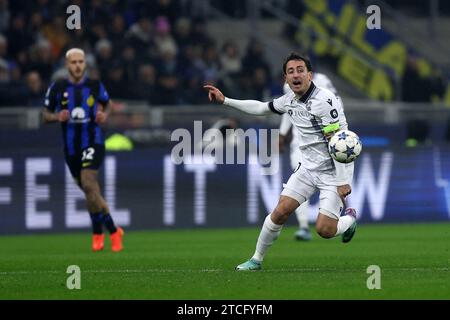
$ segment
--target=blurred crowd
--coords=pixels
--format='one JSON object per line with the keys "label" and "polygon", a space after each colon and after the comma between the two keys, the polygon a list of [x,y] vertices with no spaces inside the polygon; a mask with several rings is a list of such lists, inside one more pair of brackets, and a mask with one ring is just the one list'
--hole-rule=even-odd
{"label": "blurred crowd", "polygon": [[[207,96],[201,87],[206,83],[218,85],[227,95],[242,99],[268,100],[272,97],[281,93],[281,74],[273,74],[265,55],[265,46],[256,39],[249,39],[246,49],[237,45],[231,34],[229,39],[215,39],[209,34],[207,22],[201,18],[202,13],[194,7],[204,3],[200,0],[49,0],[0,0],[0,106],[41,106],[46,89],[51,82],[66,75],[64,64],[64,54],[68,48],[79,47],[85,50],[89,76],[102,80],[113,99],[138,100],[150,105],[187,105],[208,103]],[[442,72],[424,76],[418,66],[417,59],[409,57],[402,81],[402,100],[412,102],[427,102],[442,98],[445,91],[445,80]],[[210,4],[230,16],[238,18],[246,17],[248,9],[244,0],[210,0]],[[65,12],[69,5],[78,5],[81,9],[81,29],[69,30],[66,26],[66,20],[70,15]],[[279,0],[278,4],[295,16],[302,16],[304,8],[300,0]],[[281,34],[288,39],[294,40],[297,27],[288,24]],[[266,12],[263,16],[271,15]]]}
{"label": "blurred crowd", "polygon": [[[41,106],[46,89],[51,82],[66,75],[64,64],[64,54],[68,48],[79,47],[85,50],[89,76],[103,81],[112,98],[144,101],[149,105],[186,105],[207,103],[207,96],[201,87],[205,83],[220,85],[225,93],[240,98],[266,99],[270,97],[274,90],[280,90],[281,84],[272,82],[272,75],[268,63],[264,57],[263,46],[256,40],[250,40],[246,52],[241,52],[232,38],[220,44],[209,35],[205,21],[192,15],[191,9],[192,1],[174,0],[112,0],[108,1],[96,0],[60,1],[38,0],[0,0],[0,106],[20,105],[25,106]],[[66,26],[66,8],[70,5],[78,5],[81,9],[81,29],[69,30]]]}

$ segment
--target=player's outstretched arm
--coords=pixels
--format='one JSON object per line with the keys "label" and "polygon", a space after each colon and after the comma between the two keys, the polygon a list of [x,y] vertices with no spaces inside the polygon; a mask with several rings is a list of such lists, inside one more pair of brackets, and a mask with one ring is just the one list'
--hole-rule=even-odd
{"label": "player's outstretched arm", "polygon": [[215,87],[211,85],[205,85],[204,88],[208,90],[208,96],[210,101],[215,102],[229,106],[249,114],[258,115],[262,115],[266,114],[271,113],[271,111],[267,103],[255,100],[238,100],[225,97],[221,91]]}

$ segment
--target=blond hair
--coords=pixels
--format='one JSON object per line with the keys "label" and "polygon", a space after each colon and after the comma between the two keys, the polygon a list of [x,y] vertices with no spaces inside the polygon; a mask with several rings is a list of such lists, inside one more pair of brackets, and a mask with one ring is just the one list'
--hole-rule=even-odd
{"label": "blond hair", "polygon": [[67,51],[65,56],[67,60],[69,58],[71,54],[75,53],[79,53],[83,55],[84,58],[85,54],[83,50],[79,48],[72,48]]}

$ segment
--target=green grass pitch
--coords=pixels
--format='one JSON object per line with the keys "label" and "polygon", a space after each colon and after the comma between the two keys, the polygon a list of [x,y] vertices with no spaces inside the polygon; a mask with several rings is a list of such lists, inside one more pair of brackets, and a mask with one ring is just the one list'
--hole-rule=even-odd
{"label": "green grass pitch", "polygon": [[[354,239],[348,244],[341,243],[339,238],[328,240],[320,239],[317,235],[308,243],[297,242],[293,240],[294,227],[284,228],[280,237],[269,250],[264,263],[264,270],[260,272],[235,272],[234,267],[251,256],[254,250],[259,228],[226,229],[208,229],[165,231],[126,232],[124,240],[125,250],[119,253],[111,253],[107,239],[105,251],[94,253],[90,251],[90,234],[86,232],[81,234],[14,236],[0,236],[0,299],[149,299],[178,300],[205,299],[209,300],[252,299],[450,299],[450,223],[431,223],[427,224],[360,224]],[[69,276],[66,272],[68,265],[78,265],[81,270],[81,290],[68,290],[65,282]],[[381,290],[369,290],[366,285],[369,275],[366,268],[370,265],[378,265],[381,269]]]}

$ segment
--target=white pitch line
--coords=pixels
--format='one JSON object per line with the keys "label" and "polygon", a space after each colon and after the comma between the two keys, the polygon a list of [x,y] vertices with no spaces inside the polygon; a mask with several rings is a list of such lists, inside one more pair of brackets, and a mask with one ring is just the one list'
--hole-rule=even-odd
{"label": "white pitch line", "polygon": [[[153,269],[129,269],[107,270],[85,270],[81,269],[81,273],[123,273],[125,274],[138,273],[210,273],[229,272],[235,270],[231,269]],[[347,268],[346,269],[332,268],[293,268],[291,269],[273,269],[263,270],[264,273],[269,273],[274,272],[278,273],[283,272],[295,272],[299,273],[306,272],[330,272],[339,271],[352,272],[365,271],[365,269],[355,268],[351,269]],[[67,273],[63,270],[24,270],[20,271],[0,271],[0,275],[24,275],[47,274],[63,274]],[[449,267],[434,267],[432,268],[382,268],[382,271],[449,271]]]}

